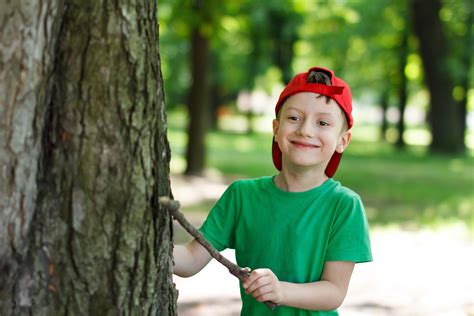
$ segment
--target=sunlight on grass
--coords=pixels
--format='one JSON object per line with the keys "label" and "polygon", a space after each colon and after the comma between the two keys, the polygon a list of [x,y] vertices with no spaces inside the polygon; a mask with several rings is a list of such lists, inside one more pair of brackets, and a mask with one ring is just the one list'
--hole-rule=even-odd
{"label": "sunlight on grass", "polygon": [[431,135],[428,130],[424,129],[410,129],[404,133],[404,139],[408,145],[418,145],[427,146],[431,141]]}

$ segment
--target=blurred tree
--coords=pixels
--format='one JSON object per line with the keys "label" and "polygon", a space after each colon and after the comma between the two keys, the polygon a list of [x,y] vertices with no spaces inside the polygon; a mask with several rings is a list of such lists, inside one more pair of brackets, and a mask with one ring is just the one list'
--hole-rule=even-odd
{"label": "blurred tree", "polygon": [[405,73],[405,69],[407,65],[408,56],[409,52],[408,42],[409,34],[409,29],[406,25],[401,35],[401,44],[398,50],[399,52],[399,78],[400,78],[398,86],[398,101],[399,117],[397,125],[397,137],[396,146],[400,149],[405,148],[406,144],[403,137],[405,130],[405,111],[407,103],[408,97],[408,81],[407,77]]}
{"label": "blurred tree", "polygon": [[[218,114],[219,108],[224,101],[224,97],[223,95],[220,81],[215,78],[211,78],[210,87],[210,111],[209,124],[209,128],[213,130],[218,130]],[[215,51],[212,51],[210,61],[211,65],[210,69],[211,68],[215,74],[220,70],[218,62],[218,57]]]}
{"label": "blurred tree", "polygon": [[[378,29],[374,31],[377,36],[381,36],[384,40],[378,42],[382,53],[371,58],[377,59],[380,66],[384,70],[383,73],[386,78],[380,91],[383,99],[387,98],[381,105],[383,115],[381,127],[381,133],[385,138],[388,128],[388,124],[386,116],[390,93],[396,100],[399,115],[396,125],[397,133],[395,144],[399,149],[403,149],[406,144],[403,136],[406,128],[405,119],[405,113],[408,101],[409,81],[406,72],[408,63],[408,59],[411,49],[410,43],[411,31],[410,19],[408,17],[408,4],[406,0],[398,0],[387,3],[380,9],[383,13],[384,18],[378,25]],[[374,15],[370,19],[376,19]]]}
{"label": "blurred tree", "polygon": [[[259,77],[265,75],[268,70],[273,66],[277,67],[282,75],[284,84],[289,82],[293,75],[293,70],[292,65],[294,54],[294,45],[298,39],[298,29],[303,19],[302,15],[295,8],[295,2],[290,0],[279,0],[270,2],[250,1],[246,1],[243,7],[243,11],[247,20],[247,25],[246,34],[250,41],[250,52],[247,56],[247,78],[244,89],[250,91],[261,87],[257,87],[257,82]],[[249,107],[246,112],[247,118],[247,133],[253,133],[253,123],[254,118],[257,114],[253,108]]]}
{"label": "blurred tree", "polygon": [[[352,62],[347,75],[356,98],[368,93],[376,96],[374,103],[380,105],[381,120],[379,133],[381,141],[386,141],[389,124],[387,117],[391,99],[397,97],[397,92],[407,88],[400,83],[408,81],[403,80],[405,63],[404,58],[407,49],[406,36],[406,26],[403,14],[404,0],[396,1],[378,1],[370,5],[366,2],[357,2],[353,4],[353,14],[357,16],[351,19],[358,22],[350,28],[352,35],[349,55]],[[405,105],[404,101],[398,103]]]}
{"label": "blurred tree", "polygon": [[297,12],[295,10],[293,1],[285,0],[287,1],[273,1],[268,13],[268,34],[271,42],[272,58],[272,63],[278,67],[282,74],[283,81],[285,84],[289,82],[293,76],[293,72],[292,65],[294,53],[294,45],[298,39],[298,29],[302,22],[302,16]]}
{"label": "blurred tree", "polygon": [[467,9],[463,12],[467,12],[467,16],[465,26],[465,35],[460,38],[462,38],[461,43],[463,43],[464,47],[461,51],[461,68],[462,70],[459,79],[459,85],[462,89],[461,94],[457,99],[459,104],[460,112],[460,119],[462,134],[466,134],[467,128],[468,102],[468,92],[474,85],[472,82],[474,70],[473,67],[474,38],[473,28],[474,26],[474,4],[471,2],[467,5]]}
{"label": "blurred tree", "polygon": [[123,315],[176,315],[176,296],[171,277],[171,225],[169,216],[159,211],[158,196],[169,195],[169,148],[167,140],[158,44],[156,1],[136,1],[59,0],[43,2],[2,1],[0,43],[0,166],[0,279],[0,315],[7,315]]}
{"label": "blurred tree", "polygon": [[[188,139],[186,150],[186,164],[185,175],[198,175],[203,172],[206,158],[206,150],[205,143],[206,135],[211,126],[212,110],[211,102],[215,99],[211,93],[211,83],[215,87],[211,65],[217,64],[211,61],[212,51],[211,45],[214,38],[218,36],[223,15],[225,4],[215,0],[182,0],[170,2],[163,1],[164,13],[167,28],[174,28],[177,37],[167,39],[171,45],[178,42],[187,41],[190,45],[181,45],[180,53],[169,56],[168,63],[172,63],[168,68],[166,74],[169,82],[174,82],[180,77],[188,79],[179,86],[179,93],[176,87],[169,86],[174,91],[171,96],[188,95],[183,101],[187,104],[188,111],[187,133]],[[183,64],[187,65],[188,69],[179,67]],[[188,61],[182,59],[187,55]],[[172,98],[171,103],[177,100]]]}
{"label": "blurred tree", "polygon": [[449,67],[453,74],[454,85],[453,96],[459,110],[459,123],[462,135],[466,133],[466,125],[468,97],[468,90],[473,88],[472,77],[474,71],[472,62],[473,54],[473,24],[474,26],[473,17],[474,5],[472,1],[464,0],[444,0],[440,15],[446,33],[450,51],[448,63]]}
{"label": "blurred tree", "polygon": [[380,104],[381,108],[381,126],[379,135],[379,139],[382,141],[386,141],[386,136],[388,128],[387,112],[389,105],[389,90],[387,87],[381,94]]}
{"label": "blurred tree", "polygon": [[206,134],[210,126],[210,116],[211,112],[210,101],[211,99],[209,81],[210,69],[210,51],[209,47],[210,35],[209,25],[210,17],[210,7],[211,1],[199,0],[193,0],[192,8],[196,15],[196,21],[193,23],[191,33],[191,49],[190,53],[191,77],[191,85],[187,102],[189,115],[188,129],[187,130],[188,140],[186,152],[186,167],[185,174],[190,175],[196,175],[201,174],[204,169],[206,152],[205,141]]}
{"label": "blurred tree", "polygon": [[468,17],[466,20],[466,29],[464,37],[463,35],[464,42],[464,48],[462,51],[461,64],[462,62],[462,69],[465,69],[461,73],[460,77],[459,84],[462,89],[461,94],[458,99],[459,107],[461,109],[460,114],[461,129],[464,136],[467,129],[467,125],[466,120],[468,112],[468,91],[474,86],[471,82],[473,73],[474,73],[473,66],[474,38],[473,40],[474,35],[473,31],[474,23],[474,6],[471,2],[471,5],[467,7]]}
{"label": "blurred tree", "polygon": [[464,152],[465,148],[464,139],[464,132],[460,123],[461,111],[458,105],[453,98],[453,91],[457,81],[455,74],[450,63],[450,57],[453,53],[452,46],[448,44],[444,25],[440,19],[441,4],[440,0],[413,0],[412,8],[414,29],[419,39],[420,52],[423,62],[423,66],[425,73],[425,80],[430,92],[430,104],[431,104],[429,116],[432,138],[430,149],[435,152],[448,153],[457,153]]}
{"label": "blurred tree", "polygon": [[[270,58],[268,44],[269,44],[268,37],[268,12],[267,3],[256,1],[257,2],[252,1],[247,4],[247,12],[248,26],[247,35],[250,41],[250,53],[247,57],[247,73],[246,71],[247,80],[244,89],[247,91],[251,91],[255,89],[256,80],[259,75],[264,73],[266,69],[270,66]],[[247,129],[247,133],[250,134],[254,133],[253,124],[255,113],[251,106],[246,109]]]}
{"label": "blurred tree", "polygon": [[400,114],[396,126],[398,131],[397,136],[394,140],[400,147],[404,147],[405,111],[410,93],[420,89],[420,78],[411,71],[413,67],[414,44],[411,23],[409,16],[409,0],[381,0],[376,2],[358,1],[343,3],[333,2],[330,7],[322,3],[306,3],[306,8],[307,13],[305,23],[301,29],[303,41],[298,42],[297,64],[304,62],[308,64],[316,63],[326,65],[334,69],[350,83],[355,99],[369,104],[380,105],[381,111],[380,137],[386,140],[389,124],[386,115],[390,106],[396,106]]}

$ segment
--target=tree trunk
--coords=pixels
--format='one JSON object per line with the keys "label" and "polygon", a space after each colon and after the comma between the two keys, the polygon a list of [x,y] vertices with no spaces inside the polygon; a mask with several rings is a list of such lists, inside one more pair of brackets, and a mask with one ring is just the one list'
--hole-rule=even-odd
{"label": "tree trunk", "polygon": [[220,88],[219,83],[214,83],[212,84],[211,95],[210,110],[209,125],[209,129],[215,131],[219,130],[218,129],[218,119],[219,121],[218,113],[219,109],[222,104],[222,97],[220,93]]}
{"label": "tree trunk", "polygon": [[399,52],[399,75],[400,77],[398,93],[399,103],[398,107],[399,109],[399,119],[397,125],[398,137],[396,143],[397,148],[401,149],[405,148],[406,144],[403,137],[405,130],[405,119],[404,119],[407,100],[408,98],[407,86],[408,82],[405,73],[405,68],[407,63],[408,53],[408,31],[406,28],[403,32],[402,37],[401,44]]}
{"label": "tree trunk", "polygon": [[387,116],[387,112],[389,104],[389,87],[385,88],[381,96],[380,103],[382,114],[381,113],[382,119],[382,120],[380,128],[380,141],[385,142],[387,139],[387,131],[389,126],[388,123]]}
{"label": "tree trunk", "polygon": [[198,25],[193,30],[192,35],[191,56],[192,78],[192,84],[188,99],[189,116],[188,131],[188,140],[186,156],[187,166],[185,172],[188,175],[199,175],[204,171],[206,151],[205,146],[205,138],[209,128],[210,114],[209,67],[209,40],[202,33]]}
{"label": "tree trunk", "polygon": [[112,3],[102,0],[53,0],[27,3],[20,1],[11,1],[1,6],[0,69],[0,247],[0,315],[89,315],[133,314],[176,315],[176,296],[171,277],[171,255],[172,247],[170,218],[158,209],[158,196],[169,195],[169,157],[158,44],[158,27],[156,1],[119,1]]}
{"label": "tree trunk", "polygon": [[281,70],[283,81],[286,85],[293,77],[292,63],[294,55],[293,47],[298,39],[298,28],[302,19],[296,14],[290,11],[284,10],[271,10],[270,8],[268,18],[270,26],[269,30],[272,46],[272,62]]}
{"label": "tree trunk", "polygon": [[463,43],[461,43],[462,47],[463,47],[461,56],[460,61],[461,62],[463,71],[460,73],[459,84],[462,88],[464,93],[461,99],[457,103],[460,110],[459,121],[461,132],[464,138],[467,129],[467,125],[466,120],[468,113],[468,92],[470,88],[470,82],[472,74],[471,70],[472,64],[472,53],[474,48],[473,41],[473,33],[474,17],[473,19],[474,11],[474,5],[468,6],[468,16],[466,22],[466,28],[467,30],[465,34],[461,39]]}
{"label": "tree trunk", "polygon": [[430,122],[431,126],[432,142],[430,146],[432,151],[444,153],[457,153],[465,151],[464,139],[459,122],[459,110],[452,96],[454,81],[447,64],[447,51],[446,40],[439,14],[441,4],[439,0],[413,0],[413,19],[414,29],[419,39],[421,56],[425,73],[425,79],[430,93],[431,101]]}

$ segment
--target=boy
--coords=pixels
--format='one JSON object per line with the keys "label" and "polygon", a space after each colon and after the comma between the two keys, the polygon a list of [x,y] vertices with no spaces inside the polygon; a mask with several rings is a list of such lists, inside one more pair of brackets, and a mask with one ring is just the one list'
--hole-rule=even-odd
{"label": "boy", "polygon": [[[332,179],[344,151],[350,141],[352,123],[352,99],[349,86],[329,69],[314,67],[307,72],[296,75],[282,92],[275,108],[276,118],[273,122],[273,141],[272,154],[274,165],[280,172],[276,176],[237,181],[232,183],[213,208],[200,230],[211,244],[219,251],[229,248],[235,249],[237,265],[253,269],[250,275],[241,285],[242,308],[241,315],[257,316],[272,315],[337,315],[337,309],[344,300],[355,263],[372,261],[367,223],[362,203],[358,195]],[[175,263],[174,273],[184,278],[199,272],[212,258],[195,239],[185,246],[176,246],[174,250]],[[260,302],[270,301],[280,306],[272,311]]]}

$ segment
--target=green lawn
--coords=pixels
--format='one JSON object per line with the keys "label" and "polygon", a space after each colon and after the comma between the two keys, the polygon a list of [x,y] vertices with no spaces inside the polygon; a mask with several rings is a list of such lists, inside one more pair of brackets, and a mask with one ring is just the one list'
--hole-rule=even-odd
{"label": "green lawn", "polygon": [[[472,154],[463,157],[449,156],[438,156],[427,153],[424,147],[410,147],[404,151],[397,151],[392,145],[383,143],[358,139],[356,132],[344,156],[335,178],[361,195],[364,202],[370,223],[378,225],[399,225],[417,227],[421,225],[435,226],[448,223],[463,223],[467,225],[473,225],[474,187],[474,158]],[[258,133],[251,135],[228,132],[212,132],[207,137],[208,151],[207,163],[210,168],[220,173],[230,181],[236,178],[258,177],[264,175],[271,175],[276,173],[271,160],[271,133]],[[173,116],[168,133],[172,151],[171,172],[181,172],[184,167],[183,155],[186,143],[186,136],[182,127],[175,122],[183,122],[182,118]],[[376,133],[375,128],[371,132]]]}

